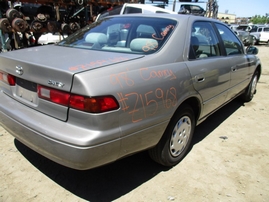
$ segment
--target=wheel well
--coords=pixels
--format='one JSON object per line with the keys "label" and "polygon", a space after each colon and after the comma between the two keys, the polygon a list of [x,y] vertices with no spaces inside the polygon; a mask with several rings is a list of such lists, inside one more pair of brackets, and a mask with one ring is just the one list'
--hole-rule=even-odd
{"label": "wheel well", "polygon": [[181,104],[178,108],[174,114],[175,115],[178,111],[181,106],[185,104],[190,105],[194,112],[195,120],[197,121],[200,115],[201,110],[201,106],[199,100],[197,98],[193,97],[189,98],[183,102]]}

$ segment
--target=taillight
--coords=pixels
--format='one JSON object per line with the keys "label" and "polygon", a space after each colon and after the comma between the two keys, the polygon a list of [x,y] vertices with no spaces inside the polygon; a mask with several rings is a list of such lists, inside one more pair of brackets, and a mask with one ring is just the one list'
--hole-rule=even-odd
{"label": "taillight", "polygon": [[4,81],[3,82],[10,85],[11,86],[15,86],[16,82],[16,77],[12,75],[8,74],[4,72],[0,72],[0,81]]}
{"label": "taillight", "polygon": [[69,102],[70,94],[62,91],[46,87],[38,85],[38,95],[39,97],[61,105],[68,106]]}
{"label": "taillight", "polygon": [[119,105],[116,99],[112,96],[107,96],[95,97],[89,98],[91,97],[86,97],[78,95],[71,95],[70,102],[70,107],[73,108],[84,111],[94,113],[98,113],[105,112],[117,109],[119,108]]}
{"label": "taillight", "polygon": [[38,88],[38,95],[39,97],[50,101],[61,105],[68,106],[72,108],[87,112],[94,113],[100,113],[118,109],[119,105],[116,99],[112,96],[88,97],[83,96],[79,95],[76,95],[61,91],[39,85]]}

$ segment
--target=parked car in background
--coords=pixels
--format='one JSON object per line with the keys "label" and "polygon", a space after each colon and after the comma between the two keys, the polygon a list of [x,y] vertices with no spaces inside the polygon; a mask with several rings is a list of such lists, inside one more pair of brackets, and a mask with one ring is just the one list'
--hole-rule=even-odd
{"label": "parked car in background", "polygon": [[190,4],[182,4],[180,7],[180,8],[178,12],[178,14],[189,14],[199,16],[204,16],[206,12],[201,6]]}
{"label": "parked car in background", "polygon": [[54,44],[62,40],[68,36],[66,35],[62,35],[58,32],[54,33],[45,33],[41,35],[38,39],[38,44],[45,45],[50,44]]}
{"label": "parked car in background", "polygon": [[258,26],[256,33],[255,31],[251,31],[250,33],[253,37],[254,35],[255,41],[254,43],[257,44],[261,43],[265,43],[269,44],[269,26],[260,26],[259,28]]}
{"label": "parked car in background", "polygon": [[249,31],[252,29],[251,25],[247,24],[239,24],[236,28],[235,30]]}
{"label": "parked car in background", "polygon": [[255,37],[248,32],[247,31],[239,30],[234,30],[234,31],[239,38],[243,43],[246,46],[257,44],[256,43]]}
{"label": "parked car in background", "polygon": [[107,16],[118,15],[139,13],[142,14],[163,13],[170,14],[176,14],[176,12],[172,11],[156,6],[155,6],[144,4],[125,3],[125,4],[118,6],[108,10],[101,13],[97,16],[95,21],[97,21],[102,19]]}
{"label": "parked car in background", "polygon": [[240,25],[236,24],[228,24],[229,27],[233,30],[237,30],[237,27]]}
{"label": "parked car in background", "polygon": [[220,108],[238,96],[245,102],[251,101],[256,91],[256,86],[261,74],[261,62],[257,56],[258,48],[251,46],[245,49],[242,43],[228,26],[217,20],[197,16],[172,14],[166,15],[157,13],[153,15],[139,15],[135,14],[110,16],[79,30],[55,45],[34,47],[0,54],[0,124],[20,141],[37,152],[58,163],[76,169],[89,169],[106,164],[140,151],[147,150],[153,160],[165,166],[173,166],[180,162],[189,151],[195,127]]}
{"label": "parked car in background", "polygon": [[267,25],[261,24],[252,24],[250,25],[251,29],[248,31],[253,32],[257,32],[258,30],[258,28],[266,26]]}

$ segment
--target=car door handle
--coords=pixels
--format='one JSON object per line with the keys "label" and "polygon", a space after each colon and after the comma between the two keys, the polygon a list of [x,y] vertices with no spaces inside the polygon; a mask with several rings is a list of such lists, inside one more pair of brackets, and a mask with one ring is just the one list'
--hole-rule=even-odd
{"label": "car door handle", "polygon": [[197,82],[201,82],[205,81],[205,79],[204,75],[199,75],[195,76],[196,83]]}

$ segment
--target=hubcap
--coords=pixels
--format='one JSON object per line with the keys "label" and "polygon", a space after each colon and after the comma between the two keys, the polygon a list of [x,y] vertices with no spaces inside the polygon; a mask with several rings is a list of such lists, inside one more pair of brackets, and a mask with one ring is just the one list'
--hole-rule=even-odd
{"label": "hubcap", "polygon": [[177,122],[173,130],[170,142],[170,151],[172,156],[175,157],[179,156],[181,153],[185,148],[188,142],[191,132],[191,121],[189,117],[188,116],[184,116]]}

